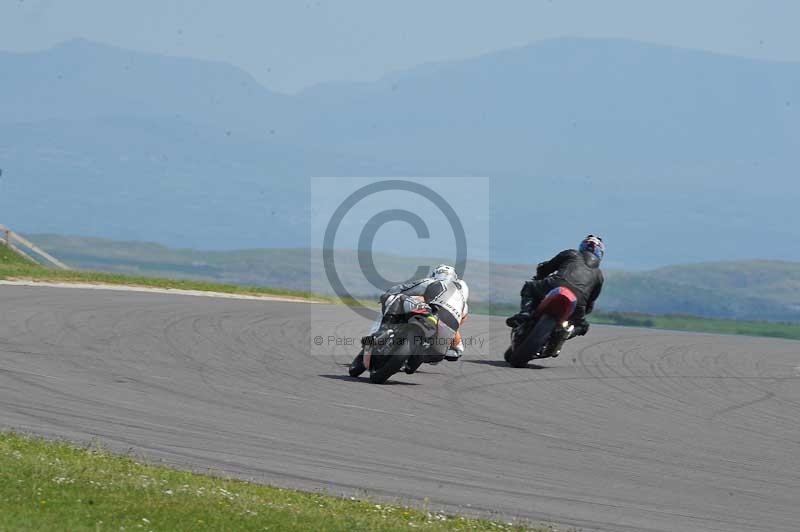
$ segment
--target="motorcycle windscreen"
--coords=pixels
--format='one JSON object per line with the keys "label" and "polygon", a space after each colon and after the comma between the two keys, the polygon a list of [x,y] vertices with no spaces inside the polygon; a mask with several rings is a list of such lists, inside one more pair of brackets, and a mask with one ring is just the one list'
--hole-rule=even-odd
{"label": "motorcycle windscreen", "polygon": [[577,303],[577,298],[574,293],[569,288],[563,287],[558,287],[551,290],[545,297],[536,310],[535,315],[537,317],[543,314],[553,316],[557,321],[562,322],[568,320],[575,310]]}

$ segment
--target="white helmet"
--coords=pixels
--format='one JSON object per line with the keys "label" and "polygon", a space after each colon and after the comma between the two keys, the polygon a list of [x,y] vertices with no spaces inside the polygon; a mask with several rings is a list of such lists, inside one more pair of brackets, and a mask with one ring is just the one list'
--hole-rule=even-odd
{"label": "white helmet", "polygon": [[430,273],[429,272],[429,277],[440,281],[457,281],[458,277],[455,269],[451,266],[444,264],[440,264],[432,269]]}

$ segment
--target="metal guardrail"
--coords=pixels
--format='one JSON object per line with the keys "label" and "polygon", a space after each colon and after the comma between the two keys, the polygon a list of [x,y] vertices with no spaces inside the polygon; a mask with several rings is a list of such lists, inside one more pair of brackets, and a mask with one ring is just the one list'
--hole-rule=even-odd
{"label": "metal guardrail", "polygon": [[[47,264],[63,270],[71,270],[68,266],[63,263],[17,233],[0,224],[0,244],[6,245],[15,252],[33,262],[41,264],[43,262]],[[39,261],[31,255],[41,257]]]}

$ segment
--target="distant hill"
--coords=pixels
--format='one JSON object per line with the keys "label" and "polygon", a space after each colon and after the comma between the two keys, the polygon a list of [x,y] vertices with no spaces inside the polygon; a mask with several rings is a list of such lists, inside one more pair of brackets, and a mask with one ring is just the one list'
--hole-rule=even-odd
{"label": "distant hill", "polygon": [[[493,259],[505,262],[534,262],[543,250],[556,250],[590,231],[608,235],[610,264],[630,269],[677,263],[780,256],[800,261],[800,249],[784,245],[794,239],[800,216],[795,208],[796,170],[800,165],[800,64],[761,61],[619,40],[559,39],[461,61],[431,64],[399,72],[375,83],[324,84],[291,96],[270,92],[241,70],[227,64],[133,52],[77,39],[36,53],[0,53],[0,168],[4,169],[0,206],[5,222],[26,232],[75,233],[116,239],[157,241],[174,247],[223,248],[302,247],[308,239],[308,178],[312,176],[487,176],[492,178],[491,206]],[[470,191],[452,192],[459,201]]]}
{"label": "distant hill", "polygon": [[800,321],[800,262],[762,261],[741,261],[737,262],[707,263],[669,267],[647,272],[630,272],[610,271],[608,277],[608,290],[603,294],[602,307],[609,310],[631,311],[655,314],[682,314],[705,317],[778,321]]}
{"label": "distant hill", "polygon": [[[607,282],[599,304],[601,310],[666,314],[681,314],[719,318],[800,322],[800,262],[751,261],[712,263],[668,267],[644,272],[606,271]],[[260,249],[229,251],[202,251],[168,248],[159,244],[49,235],[27,235],[32,240],[72,266],[101,271],[205,280],[326,293],[332,293],[321,279],[311,279],[311,271],[322,272],[321,265],[310,260],[314,255],[303,249]],[[533,274],[534,265],[491,264],[479,261],[470,261],[467,275],[474,300],[516,304],[521,283]],[[377,291],[365,282],[359,272],[356,254],[351,251],[338,251],[337,264],[344,283],[355,296],[373,297]],[[434,263],[441,260],[378,254],[375,263],[383,275],[400,280],[414,271],[419,264]]]}
{"label": "distant hill", "polygon": [[293,104],[291,98],[267,90],[246,72],[225,63],[171,57],[126,50],[81,39],[74,39],[42,52],[22,53],[0,52],[0,64],[3,68],[4,81],[0,89],[0,119],[4,123],[32,123],[46,121],[90,121],[100,118],[123,117],[140,118],[174,118],[227,131],[246,129],[265,132],[270,121],[280,120]]}

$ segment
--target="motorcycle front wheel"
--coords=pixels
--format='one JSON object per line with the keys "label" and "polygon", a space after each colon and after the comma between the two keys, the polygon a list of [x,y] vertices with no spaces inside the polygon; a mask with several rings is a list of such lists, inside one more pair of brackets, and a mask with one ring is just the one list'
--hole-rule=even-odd
{"label": "motorcycle front wheel", "polygon": [[408,357],[412,355],[410,341],[405,341],[389,353],[384,355],[381,355],[374,359],[372,364],[375,369],[370,369],[370,382],[374,384],[384,384],[391,376],[400,371]]}
{"label": "motorcycle front wheel", "polygon": [[355,365],[355,359],[350,365],[348,369],[349,376],[354,378],[358,377],[366,370],[363,359],[364,355],[364,348],[362,348],[360,352],[356,358],[361,357],[361,365]]}

